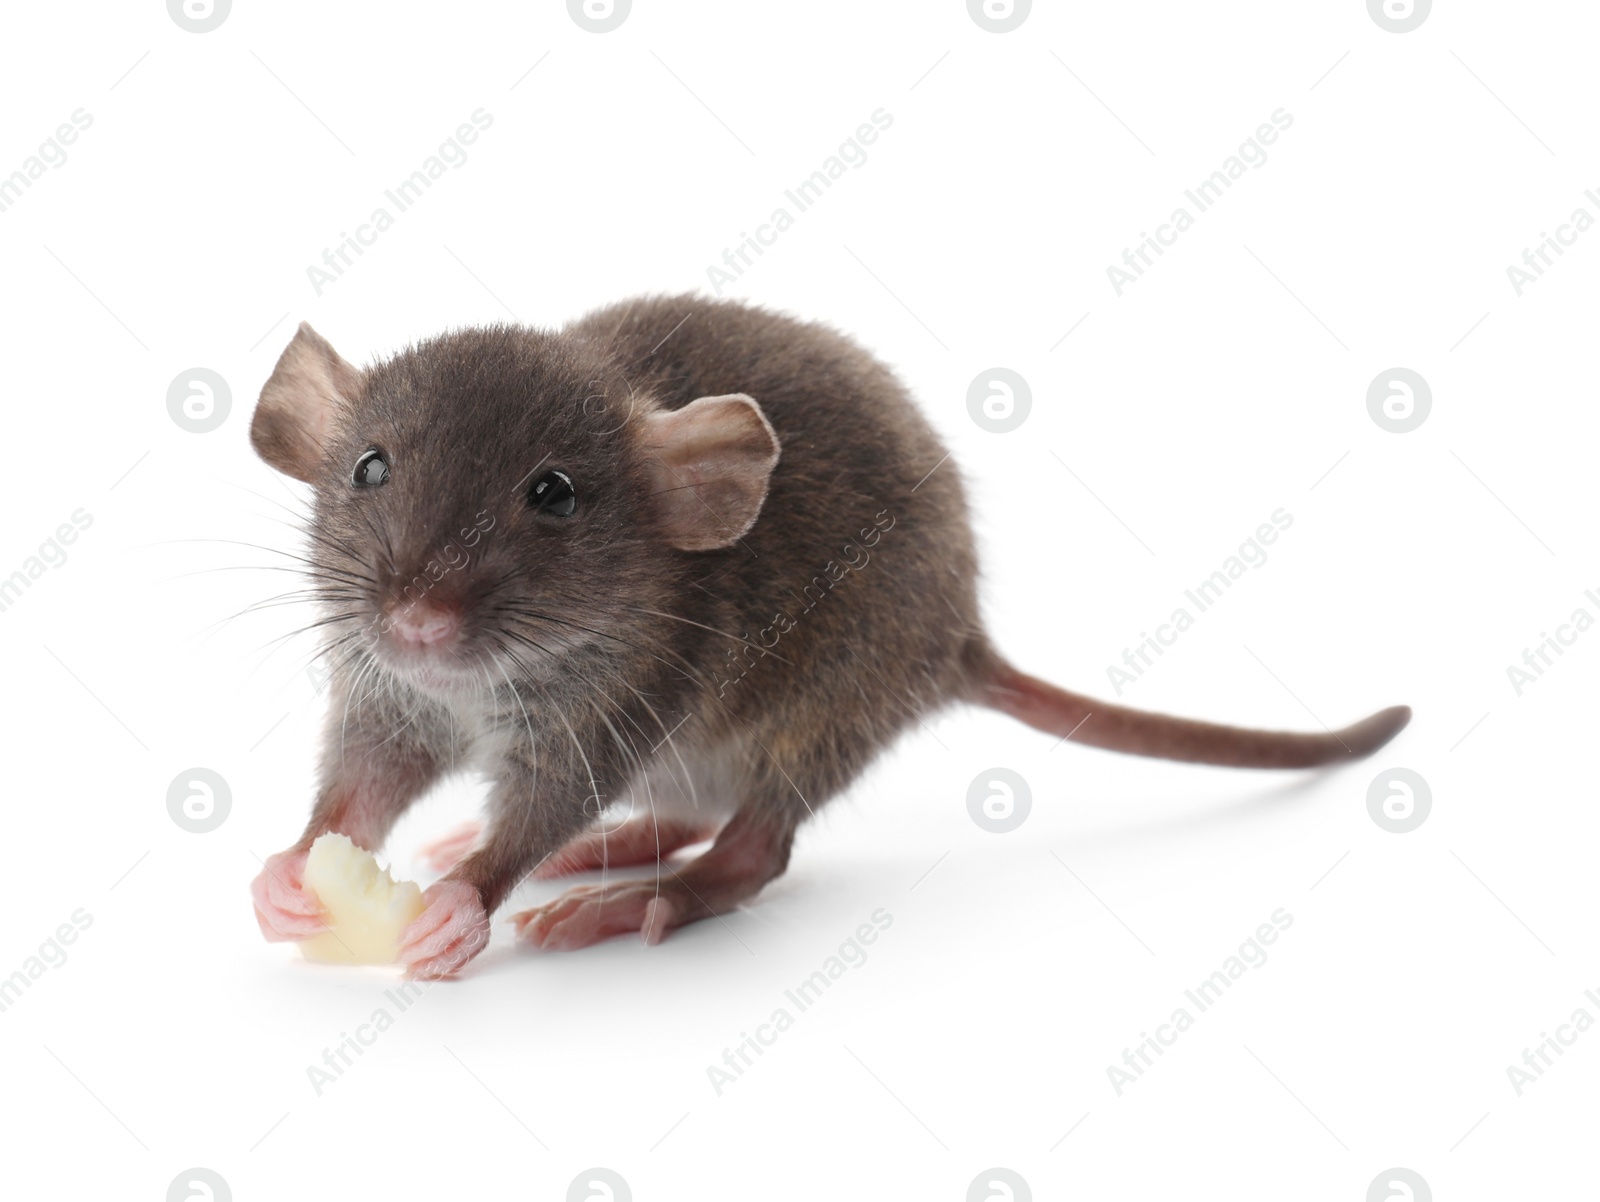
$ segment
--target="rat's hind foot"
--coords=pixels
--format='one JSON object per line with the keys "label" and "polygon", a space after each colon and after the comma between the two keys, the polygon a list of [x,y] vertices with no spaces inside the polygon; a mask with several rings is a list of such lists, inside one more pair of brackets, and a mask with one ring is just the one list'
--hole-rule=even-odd
{"label": "rat's hind foot", "polygon": [[668,928],[668,920],[677,913],[682,886],[669,875],[659,883],[649,880],[575,886],[553,902],[513,916],[520,935],[544,950],[575,950],[621,934],[640,932],[647,943],[659,942]]}
{"label": "rat's hind foot", "polygon": [[538,879],[552,879],[589,871],[654,864],[682,848],[711,839],[715,833],[714,827],[673,819],[655,820],[648,816],[629,819],[610,832],[586,832],[565,845],[540,866],[532,875]]}
{"label": "rat's hind foot", "polygon": [[482,820],[470,820],[441,837],[420,847],[418,854],[435,872],[446,873],[475,848],[484,828]]}
{"label": "rat's hind foot", "polygon": [[647,944],[659,943],[671,929],[730,910],[751,897],[785,869],[794,829],[785,818],[758,815],[748,809],[740,811],[718,835],[712,847],[680,871],[664,868],[661,878],[575,887],[556,900],[513,917],[520,934],[536,946],[549,950],[575,950],[620,934],[637,931]]}

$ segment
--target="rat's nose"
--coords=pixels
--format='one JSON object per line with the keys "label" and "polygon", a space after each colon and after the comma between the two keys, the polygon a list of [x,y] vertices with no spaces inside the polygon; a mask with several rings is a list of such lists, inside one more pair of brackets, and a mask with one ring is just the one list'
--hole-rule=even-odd
{"label": "rat's nose", "polygon": [[456,636],[460,626],[460,615],[457,607],[423,598],[412,601],[402,601],[390,607],[387,616],[387,630],[401,642],[420,646],[435,646],[449,642]]}

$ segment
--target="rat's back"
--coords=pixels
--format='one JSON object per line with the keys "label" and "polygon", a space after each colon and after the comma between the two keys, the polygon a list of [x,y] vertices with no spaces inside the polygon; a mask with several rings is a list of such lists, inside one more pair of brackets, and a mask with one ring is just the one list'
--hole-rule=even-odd
{"label": "rat's back", "polygon": [[743,304],[694,296],[641,298],[594,312],[567,331],[604,344],[625,381],[670,409],[700,397],[744,392],[758,403],[778,435],[781,451],[759,519],[737,544],[695,563],[697,622],[764,644],[778,638],[772,655],[733,665],[740,676],[722,699],[748,721],[786,744],[805,727],[809,744],[839,738],[840,763],[827,765],[828,786],[837,787],[920,713],[963,695],[988,661],[976,601],[976,559],[959,472],[936,434],[891,371],[853,341],[830,328]]}

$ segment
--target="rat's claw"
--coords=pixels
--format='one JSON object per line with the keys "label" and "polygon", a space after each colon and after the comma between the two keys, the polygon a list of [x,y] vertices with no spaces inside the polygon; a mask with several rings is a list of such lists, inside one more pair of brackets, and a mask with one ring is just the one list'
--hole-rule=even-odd
{"label": "rat's claw", "polygon": [[646,908],[640,932],[645,945],[654,945],[660,943],[670,929],[677,924],[674,920],[679,909],[669,896],[661,896],[652,900]]}
{"label": "rat's claw", "polygon": [[262,872],[252,881],[251,890],[257,920],[264,936],[270,941],[302,940],[315,935],[326,929],[317,900],[304,886],[303,877],[308,850],[278,852],[266,859]]}
{"label": "rat's claw", "polygon": [[490,926],[488,916],[478,890],[464,881],[445,880],[437,883],[423,893],[428,908],[402,932],[397,960],[406,967],[408,976],[415,979],[432,979],[452,975],[480,952],[487,943]]}
{"label": "rat's claw", "polygon": [[481,820],[470,820],[441,837],[419,848],[419,854],[433,870],[442,873],[448,872],[474,848],[485,826]]}

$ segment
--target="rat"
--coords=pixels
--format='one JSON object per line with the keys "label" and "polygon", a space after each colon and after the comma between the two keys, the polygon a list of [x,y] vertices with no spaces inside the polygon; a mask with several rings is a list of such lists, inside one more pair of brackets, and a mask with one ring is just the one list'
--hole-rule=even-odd
{"label": "rat", "polygon": [[[1262,732],[1137,711],[1067,691],[1015,668],[987,638],[979,614],[977,556],[959,469],[890,369],[840,332],[748,304],[692,296],[642,298],[599,310],[555,331],[507,325],[449,331],[359,370],[302,323],[260,392],[249,437],[267,464],[314,488],[306,558],[331,691],[312,814],[298,842],[269,858],[251,887],[257,919],[268,940],[303,940],[324,927],[302,877],[311,842],[332,831],[376,852],[401,814],[448,772],[478,771],[490,782],[484,818],[430,849],[443,878],[424,891],[425,911],[402,933],[399,961],[417,979],[454,974],[486,944],[491,916],[523,878],[656,864],[654,877],[583,885],[514,917],[519,936],[544,949],[577,948],[633,931],[653,945],[675,928],[740,906],[786,869],[796,831],[908,728],[956,702],[992,707],[1061,740],[1138,755],[1234,767],[1304,769],[1369,755],[1407,725],[1409,708],[1389,707],[1338,732]],[[668,857],[709,840],[687,864]]]}

